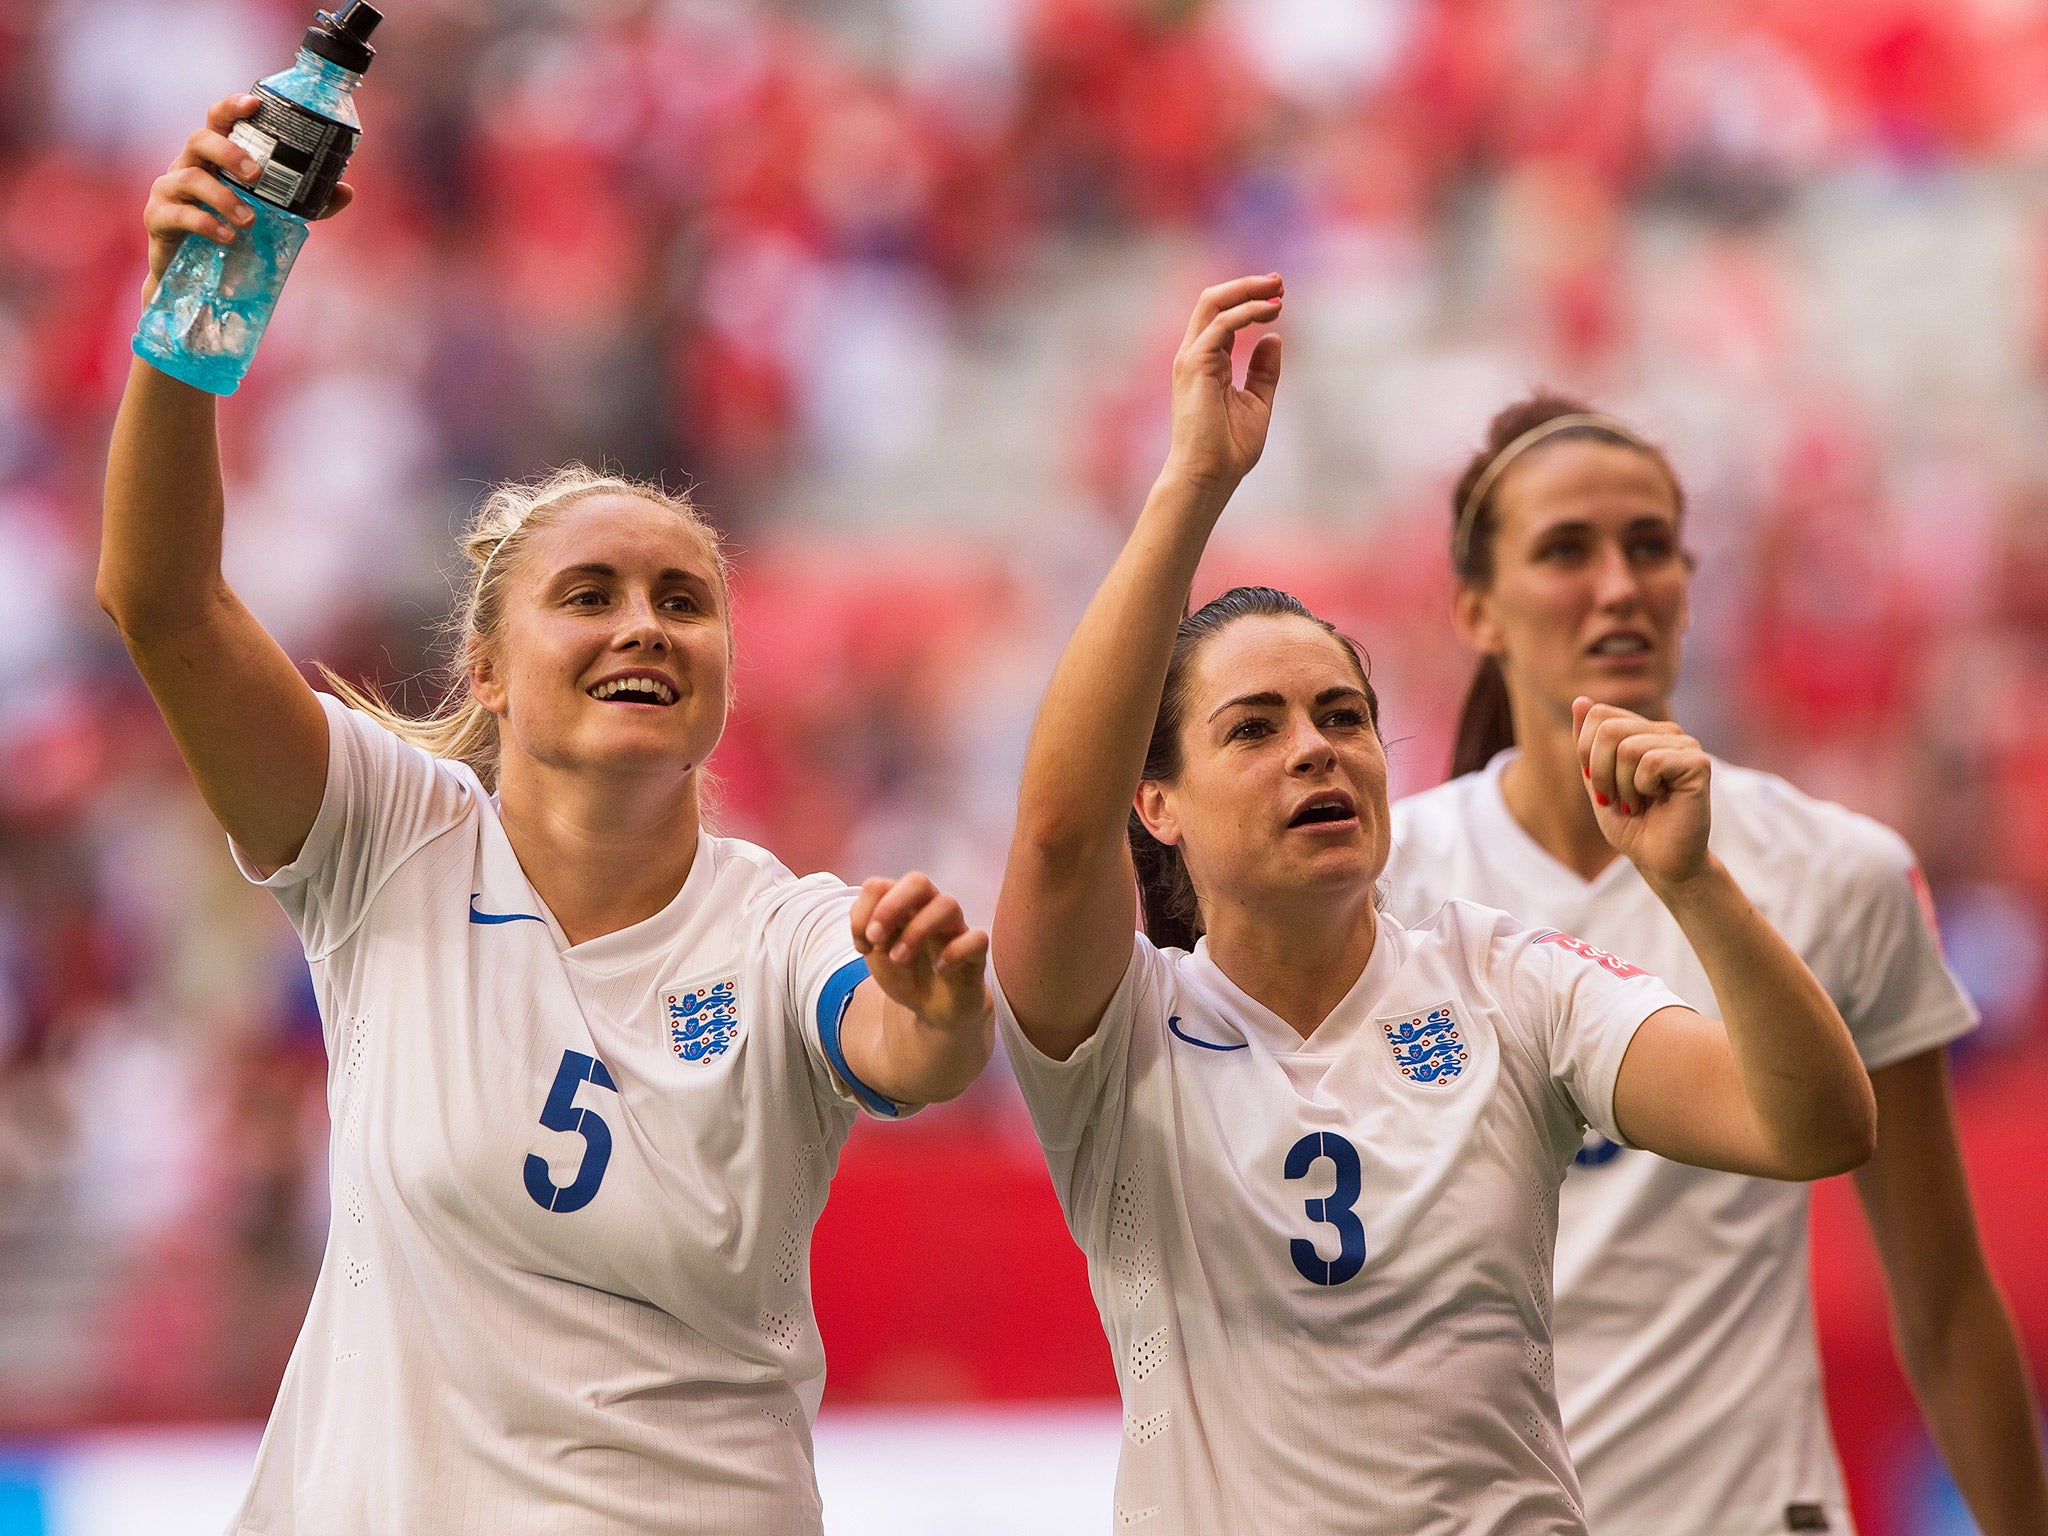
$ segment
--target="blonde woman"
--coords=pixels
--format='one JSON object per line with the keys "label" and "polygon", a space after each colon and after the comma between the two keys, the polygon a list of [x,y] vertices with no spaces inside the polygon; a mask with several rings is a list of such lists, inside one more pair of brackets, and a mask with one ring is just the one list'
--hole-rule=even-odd
{"label": "blonde woman", "polygon": [[[920,874],[851,889],[824,875],[799,880],[761,849],[704,831],[698,789],[726,717],[732,643],[726,577],[715,534],[688,502],[652,486],[574,469],[492,493],[470,529],[458,669],[444,709],[424,722],[315,692],[223,582],[214,398],[136,364],[111,443],[99,591],[244,871],[277,895],[312,964],[330,1053],[332,1224],[319,1282],[234,1529],[249,1532],[815,1532],[821,1528],[809,1437],[825,1369],[807,1285],[810,1234],[857,1107],[882,1115],[962,1091],[993,1045],[983,935]],[[148,199],[152,286],[185,233],[230,241],[236,203],[211,173],[242,156],[226,135],[254,98],[223,100]]]}

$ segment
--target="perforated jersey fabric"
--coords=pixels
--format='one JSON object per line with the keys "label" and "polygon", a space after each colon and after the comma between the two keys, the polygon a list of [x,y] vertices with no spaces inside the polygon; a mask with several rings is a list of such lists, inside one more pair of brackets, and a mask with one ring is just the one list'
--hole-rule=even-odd
{"label": "perforated jersey fabric", "polygon": [[[1562,1190],[1556,1269],[1557,1377],[1566,1430],[1594,1529],[1654,1536],[1766,1536],[1821,1517],[1835,1533],[1853,1530],[1826,1416],[1808,1284],[1807,1186],[1697,1169],[1594,1137],[1584,1149]],[[1945,1044],[1975,1026],[1976,1013],[1943,963],[1910,849],[1881,824],[1801,793],[1781,778],[1713,761],[1711,846],[1746,893],[1806,962],[1839,1007],[1872,1071]],[[1498,905],[1530,923],[1555,924],[1658,974],[1695,1008],[1718,1016],[1714,993],[1675,921],[1624,858],[1588,882],[1556,861],[1513,820],[1499,786],[1509,751],[1480,771],[1396,804],[1387,888],[1391,912],[1410,920],[1456,897]]]}
{"label": "perforated jersey fabric", "polygon": [[829,877],[798,878],[750,844],[701,835],[686,885],[665,910],[634,927],[572,947],[531,888],[475,775],[411,747],[366,717],[323,697],[330,733],[328,780],[317,821],[297,862],[263,879],[294,924],[310,959],[330,1056],[332,1221],[320,1278],[232,1532],[273,1536],[382,1536],[382,1532],[787,1535],[821,1529],[809,1438],[825,1368],[807,1286],[810,1236],[856,1104],[830,1063],[836,1012],[863,971],[847,927],[854,892]]}
{"label": "perforated jersey fabric", "polygon": [[1035,1050],[999,989],[998,1019],[1115,1357],[1125,1410],[1112,1528],[1180,1536],[1297,1529],[1347,1536],[1439,1536],[1485,1530],[1565,1536],[1585,1530],[1549,1379],[1549,1278],[1557,1186],[1589,1122],[1613,1135],[1612,1094],[1621,1057],[1641,1020],[1677,1000],[1659,983],[1485,909],[1456,902],[1413,930],[1383,919],[1365,973],[1308,1040],[1234,985],[1206,952],[1159,951],[1138,934],[1130,967],[1094,1036],[1063,1063]]}

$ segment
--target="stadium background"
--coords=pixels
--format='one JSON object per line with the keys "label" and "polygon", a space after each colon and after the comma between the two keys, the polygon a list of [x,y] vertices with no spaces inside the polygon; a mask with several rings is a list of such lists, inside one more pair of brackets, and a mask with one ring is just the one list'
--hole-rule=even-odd
{"label": "stadium background", "polygon": [[[931,870],[984,921],[993,903],[1024,731],[1057,647],[1133,514],[1164,447],[1165,366],[1199,286],[1250,269],[1288,276],[1288,370],[1270,449],[1225,522],[1202,591],[1248,575],[1291,587],[1366,643],[1377,663],[1397,793],[1437,782],[1468,663],[1446,626],[1446,488],[1492,410],[1538,380],[1583,390],[1668,442],[1689,484],[1700,573],[1681,715],[1712,747],[1888,820],[1921,852],[1952,960],[1986,1015],[1954,1062],[1970,1162],[1995,1267],[2018,1312],[2038,1379],[2048,1357],[2048,6],[2033,0],[730,0],[393,0],[364,92],[358,206],[314,235],[247,386],[224,412],[232,581],[292,651],[427,697],[430,624],[446,605],[451,535],[484,483],[575,456],[694,482],[738,556],[739,707],[718,758],[721,824],[809,871]],[[269,899],[242,887],[91,591],[99,481],[142,271],[141,200],[208,102],[287,62],[307,0],[10,0],[0,7],[0,1532],[150,1529],[236,1489],[251,1430],[267,1409],[314,1276],[325,1223],[323,1062],[302,961]],[[1081,1483],[1088,1531],[1116,1436],[1108,1355],[1021,1107],[1000,1064],[960,1103],[855,1135],[819,1234],[815,1291],[831,1363],[823,1457],[833,1528],[855,1530],[849,1463],[955,1492],[892,1531],[1054,1530],[988,1490]],[[1835,1422],[1866,1536],[1962,1531],[1890,1356],[1879,1274],[1845,1180],[1818,1191],[1814,1258]],[[81,1467],[115,1465],[157,1516],[133,1527],[77,1493]]]}

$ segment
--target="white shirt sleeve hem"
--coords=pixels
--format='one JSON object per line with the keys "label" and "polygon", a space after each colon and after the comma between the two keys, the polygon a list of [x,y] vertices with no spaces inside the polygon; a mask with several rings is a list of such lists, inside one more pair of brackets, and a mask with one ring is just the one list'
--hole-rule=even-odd
{"label": "white shirt sleeve hem", "polygon": [[1000,1029],[1012,1049],[1012,1062],[1046,1076],[1079,1075],[1105,1048],[1104,1037],[1121,1032],[1133,1007],[1133,998],[1139,973],[1138,946],[1135,933],[1131,958],[1095,1029],[1064,1061],[1045,1054],[1032,1043],[1017,1018],[1003,988],[996,967],[990,966],[990,980]]}
{"label": "white shirt sleeve hem", "polygon": [[[1634,1038],[1648,1018],[1668,1007],[1686,1007],[1682,999],[1667,992],[1665,998],[1643,1009],[1638,1017],[1624,1029],[1614,1030],[1593,1065],[1602,1089],[1599,1096],[1602,1102],[1596,1106],[1578,1106],[1591,1128],[1613,1143],[1624,1148],[1636,1149],[1636,1145],[1621,1133],[1614,1102],[1620,1069]],[[1591,1111],[1594,1107],[1600,1112],[1597,1118]]]}
{"label": "white shirt sleeve hem", "polygon": [[347,749],[343,735],[348,725],[336,715],[344,706],[327,694],[317,696],[326,714],[328,727],[327,760],[321,801],[313,823],[295,859],[267,874],[229,837],[229,850],[239,872],[253,885],[274,892],[305,882],[328,856],[338,838],[344,815],[343,769],[340,755]]}

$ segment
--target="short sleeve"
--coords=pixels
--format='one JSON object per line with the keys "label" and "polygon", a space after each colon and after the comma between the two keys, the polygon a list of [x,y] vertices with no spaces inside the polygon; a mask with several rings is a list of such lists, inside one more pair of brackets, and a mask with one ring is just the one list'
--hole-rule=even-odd
{"label": "short sleeve", "polygon": [[1581,1120],[1612,1142],[1626,1146],[1614,1113],[1614,1090],[1621,1063],[1639,1025],[1662,1008],[1687,1005],[1660,980],[1627,961],[1556,929],[1512,928],[1503,930],[1495,939],[1498,957],[1511,967],[1512,991],[1526,1015],[1544,1020],[1551,1077],[1568,1097]]}
{"label": "short sleeve", "polygon": [[1906,843],[1887,832],[1878,856],[1858,862],[1842,909],[1856,915],[1849,929],[1857,938],[1855,958],[1837,1000],[1867,1070],[1875,1071],[1950,1042],[1973,1029],[1979,1021],[1978,1012],[1943,959],[1925,881]]}
{"label": "short sleeve", "polygon": [[863,1109],[881,1118],[895,1119],[904,1108],[858,1080],[846,1063],[839,1035],[855,990],[869,975],[867,964],[853,946],[849,915],[858,892],[828,874],[787,880],[772,893],[764,911],[761,931],[776,973],[785,979],[786,1023],[798,1035],[819,1097],[850,1112]]}
{"label": "short sleeve", "polygon": [[230,848],[243,875],[273,894],[293,925],[310,960],[319,960],[332,953],[355,931],[390,874],[427,841],[474,816],[481,789],[469,771],[441,761],[330,695],[320,694],[328,725],[328,765],[319,811],[297,859],[265,877],[231,841]]}
{"label": "short sleeve", "polygon": [[1087,1191],[1107,1179],[1114,1165],[1128,1103],[1129,1059],[1139,1017],[1164,996],[1169,961],[1141,932],[1135,934],[1131,960],[1094,1033],[1063,1062],[1041,1053],[1025,1035],[1000,983],[999,966],[992,966],[998,1025],[1015,1077],[1047,1159],[1057,1192],[1070,1218],[1086,1200]]}

